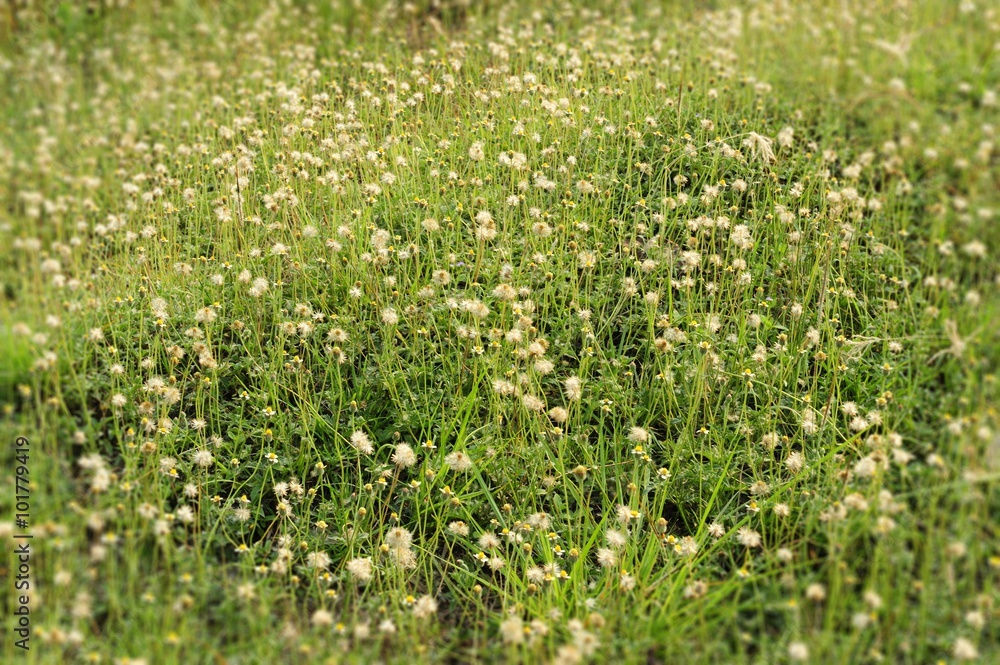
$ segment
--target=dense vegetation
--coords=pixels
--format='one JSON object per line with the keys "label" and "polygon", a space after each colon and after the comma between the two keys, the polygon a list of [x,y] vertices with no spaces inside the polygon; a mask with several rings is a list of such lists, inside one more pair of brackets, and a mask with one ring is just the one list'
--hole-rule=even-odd
{"label": "dense vegetation", "polygon": [[[1000,357],[998,108],[1000,13],[985,2],[724,2],[711,9],[653,3],[263,2],[7,3],[0,52],[0,396],[4,470],[14,468],[14,436],[31,440],[34,648],[20,655],[5,636],[4,655],[41,663],[474,662],[739,662],[920,663],[1000,660],[1000,429],[996,372]],[[15,477],[4,471],[0,507],[12,514]],[[6,516],[0,527],[7,552],[18,530]],[[5,578],[4,616],[14,601]]]}

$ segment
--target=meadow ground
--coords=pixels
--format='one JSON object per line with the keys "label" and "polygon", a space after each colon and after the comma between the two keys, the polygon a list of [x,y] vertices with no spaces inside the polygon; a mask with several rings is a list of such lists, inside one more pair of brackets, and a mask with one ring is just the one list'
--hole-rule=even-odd
{"label": "meadow ground", "polygon": [[[999,10],[983,0],[669,3],[247,2],[6,2],[0,3],[0,378],[3,658],[5,662],[234,664],[318,662],[737,663],[1000,663],[1000,421],[996,375],[1000,352]],[[30,652],[16,646],[19,608],[30,610]],[[31,533],[25,591],[15,591],[23,563],[12,552]]]}

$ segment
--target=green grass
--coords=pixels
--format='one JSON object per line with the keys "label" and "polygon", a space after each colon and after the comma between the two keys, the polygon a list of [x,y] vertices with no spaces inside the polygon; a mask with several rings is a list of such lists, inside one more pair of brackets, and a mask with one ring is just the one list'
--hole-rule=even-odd
{"label": "green grass", "polygon": [[[146,2],[90,11],[73,3],[4,4],[0,66],[0,396],[4,437],[0,538],[13,549],[14,437],[30,438],[33,649],[22,654],[5,633],[4,657],[44,663],[470,662],[921,663],[1000,659],[1000,442],[996,374],[1000,353],[997,109],[999,13],[986,7],[933,0],[904,3],[696,3],[438,4]],[[4,565],[3,615],[14,611],[11,559]]]}

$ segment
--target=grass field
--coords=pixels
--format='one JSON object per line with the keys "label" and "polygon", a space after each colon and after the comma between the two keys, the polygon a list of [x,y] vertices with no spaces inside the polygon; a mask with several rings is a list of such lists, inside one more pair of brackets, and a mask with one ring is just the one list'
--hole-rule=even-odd
{"label": "grass field", "polygon": [[[5,2],[0,2],[0,414],[3,662],[132,664],[371,663],[1000,663],[1000,262],[1000,10],[981,0],[510,3],[297,1]],[[18,647],[16,610],[30,608],[30,651]],[[33,535],[26,592],[14,549]]]}

